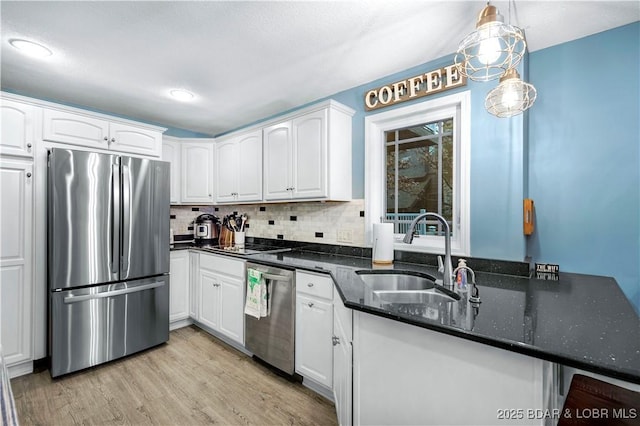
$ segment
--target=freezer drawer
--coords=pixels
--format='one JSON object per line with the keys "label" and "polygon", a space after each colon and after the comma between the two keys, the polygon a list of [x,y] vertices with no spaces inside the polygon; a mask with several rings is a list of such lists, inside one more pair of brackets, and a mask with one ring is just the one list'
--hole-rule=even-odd
{"label": "freezer drawer", "polygon": [[66,291],[52,292],[51,297],[50,343],[51,347],[51,376],[54,377],[89,367],[140,351],[167,341],[169,337],[169,275],[155,277],[139,280]]}

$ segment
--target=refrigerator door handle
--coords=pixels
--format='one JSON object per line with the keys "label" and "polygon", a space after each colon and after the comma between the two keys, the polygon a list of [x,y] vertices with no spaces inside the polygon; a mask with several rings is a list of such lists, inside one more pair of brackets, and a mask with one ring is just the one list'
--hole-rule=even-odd
{"label": "refrigerator door handle", "polygon": [[165,285],[165,281],[158,281],[158,282],[142,285],[134,287],[97,293],[93,294],[78,296],[68,296],[63,298],[64,304],[69,304],[81,302],[89,300],[105,298],[121,295],[138,292],[146,290],[153,289]]}
{"label": "refrigerator door handle", "polygon": [[111,227],[110,232],[111,248],[110,252],[111,256],[110,266],[111,270],[111,274],[115,275],[115,279],[118,279],[119,256],[120,230],[120,169],[118,164],[112,164],[112,194],[113,200],[111,204]]}
{"label": "refrigerator door handle", "polygon": [[131,240],[130,230],[131,218],[131,174],[128,166],[123,164],[122,167],[122,184],[123,192],[122,197],[123,209],[122,220],[123,232],[121,270],[121,275],[120,279],[125,279],[129,277],[129,263]]}

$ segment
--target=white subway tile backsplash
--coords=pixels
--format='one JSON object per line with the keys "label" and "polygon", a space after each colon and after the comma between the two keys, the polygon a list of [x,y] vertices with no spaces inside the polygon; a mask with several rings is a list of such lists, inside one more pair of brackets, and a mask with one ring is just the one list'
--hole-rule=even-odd
{"label": "white subway tile backsplash", "polygon": [[[287,240],[358,246],[364,246],[364,217],[360,216],[360,212],[364,210],[364,200],[360,199],[349,202],[308,202],[255,205],[200,206],[198,211],[193,211],[191,206],[171,206],[171,215],[175,215],[175,219],[171,219],[171,227],[175,234],[184,234],[193,233],[188,228],[193,226],[194,219],[199,215],[205,213],[213,214],[221,218],[234,212],[247,213],[249,226],[246,230],[247,237],[276,238],[281,234]],[[337,241],[338,230],[351,231],[352,242]],[[291,220],[291,216],[295,216],[295,220]],[[316,236],[320,232],[322,237]],[[274,224],[268,223],[272,220]]]}

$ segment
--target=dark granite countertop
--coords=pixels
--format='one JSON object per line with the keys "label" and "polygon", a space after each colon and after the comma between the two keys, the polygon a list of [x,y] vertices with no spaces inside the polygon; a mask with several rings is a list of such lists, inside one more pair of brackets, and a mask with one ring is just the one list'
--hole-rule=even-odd
{"label": "dark granite countertop", "polygon": [[[314,252],[297,249],[282,253],[253,254],[245,257],[249,261],[330,274],[346,306],[352,309],[380,316],[565,365],[640,384],[640,318],[613,278],[560,272],[559,281],[547,281],[524,277],[476,272],[476,281],[481,301],[480,305],[469,302],[465,292],[459,301],[434,303],[420,309],[411,304],[399,309],[397,305],[381,305],[372,299],[371,292],[354,271],[372,268],[371,259]],[[438,276],[436,268],[416,264],[395,262],[391,269],[416,271]],[[473,258],[467,263],[473,268]]]}

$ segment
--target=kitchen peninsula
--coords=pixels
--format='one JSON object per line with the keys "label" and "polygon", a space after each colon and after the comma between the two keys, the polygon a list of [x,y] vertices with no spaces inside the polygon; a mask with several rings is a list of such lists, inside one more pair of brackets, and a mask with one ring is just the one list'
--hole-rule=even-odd
{"label": "kitchen peninsula", "polygon": [[[355,423],[369,423],[389,412],[394,416],[385,420],[405,423],[415,421],[419,411],[411,412],[410,407],[423,409],[428,402],[417,395],[429,389],[429,401],[457,404],[458,393],[479,392],[478,405],[474,413],[476,424],[496,421],[496,410],[523,404],[525,408],[551,409],[558,406],[568,383],[561,383],[562,368],[569,367],[623,381],[632,388],[640,389],[640,319],[612,278],[561,272],[559,281],[546,281],[524,276],[475,272],[481,304],[470,304],[466,296],[433,314],[403,311],[373,304],[365,286],[356,271],[372,269],[370,257],[336,254],[340,250],[333,247],[333,253],[323,252],[323,246],[298,244],[291,251],[249,255],[250,261],[332,276],[341,303],[353,317],[353,416]],[[436,268],[419,264],[395,261],[392,269],[419,272],[437,276]],[[377,411],[375,402],[383,398],[387,403]],[[500,378],[494,386],[489,384],[494,376]],[[466,379],[463,371],[475,372]],[[407,417],[398,417],[398,412],[404,412]],[[467,262],[473,269],[474,258]],[[435,354],[433,348],[445,352]],[[271,242],[283,246],[286,242]],[[470,420],[460,417],[462,423]],[[450,410],[437,410],[450,414]]]}

